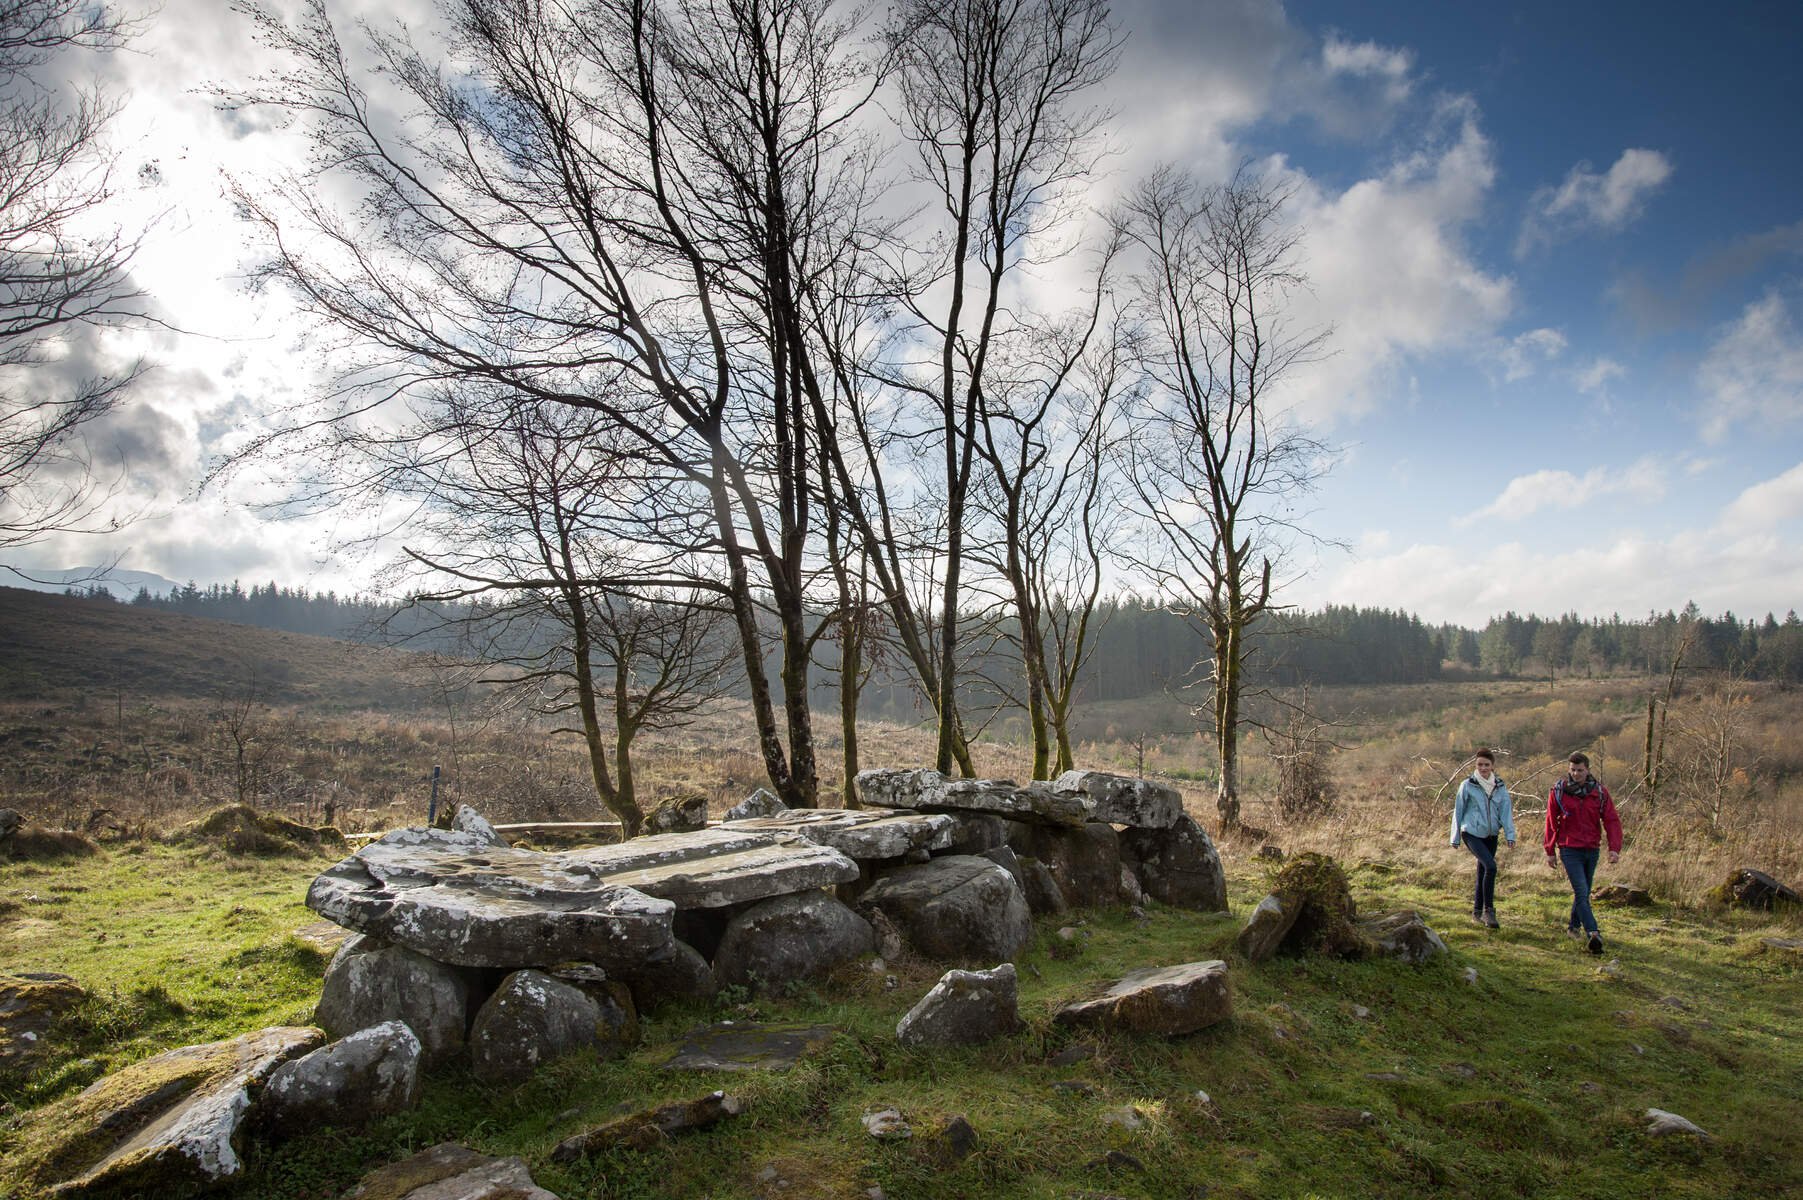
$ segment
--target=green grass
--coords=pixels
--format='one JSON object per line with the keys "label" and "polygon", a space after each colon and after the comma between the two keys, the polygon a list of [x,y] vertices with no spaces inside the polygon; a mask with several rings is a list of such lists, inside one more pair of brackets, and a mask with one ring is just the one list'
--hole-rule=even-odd
{"label": "green grass", "polygon": [[[1083,1192],[1128,1197],[1514,1195],[1589,1197],[1776,1195],[1803,1189],[1803,1125],[1789,1118],[1803,1099],[1803,1029],[1797,957],[1762,947],[1760,936],[1798,932],[1755,915],[1664,908],[1601,912],[1615,974],[1559,935],[1565,902],[1551,873],[1506,866],[1496,934],[1463,918],[1464,875],[1447,866],[1354,865],[1349,874],[1362,913],[1416,907],[1445,936],[1453,953],[1423,966],[1290,958],[1251,968],[1230,952],[1238,919],[1155,908],[1144,923],[1116,911],[1090,912],[1078,953],[1054,959],[1052,919],[1020,961],[1024,1031],[987,1047],[927,1053],[899,1046],[893,1025],[940,973],[933,965],[892,965],[899,987],[862,968],[782,998],[660,1011],[646,1022],[642,1050],[620,1062],[561,1061],[516,1090],[488,1089],[458,1070],[433,1076],[419,1110],[366,1127],[249,1149],[247,1175],[228,1197],[306,1200],[338,1195],[372,1167],[446,1138],[527,1160],[540,1184],[566,1199],[763,1195],[758,1173],[774,1166],[791,1197],[853,1197],[876,1185],[889,1197],[1066,1197]],[[65,970],[96,994],[54,1042],[51,1062],[11,1094],[0,1154],[30,1139],[32,1113],[108,1071],[166,1048],[307,1019],[324,960],[291,936],[311,919],[299,897],[322,860],[236,860],[200,851],[153,847],[50,867],[0,864],[0,901],[19,904],[0,924],[0,962],[12,969]],[[1236,1013],[1229,1022],[1183,1040],[1096,1037],[1097,1055],[1070,1067],[1045,1062],[1073,1037],[1049,1023],[1056,1004],[1135,967],[1214,957],[1230,961]],[[823,1055],[786,1074],[666,1075],[655,1065],[670,1042],[694,1024],[723,1017],[823,1021],[844,1031]],[[749,1101],[744,1116],[648,1153],[619,1152],[566,1168],[549,1161],[554,1143],[615,1113],[721,1087]],[[930,1134],[952,1114],[966,1115],[981,1139],[970,1159],[944,1167],[929,1152]],[[1684,1113],[1715,1135],[1709,1143],[1653,1140],[1641,1130],[1648,1106]],[[867,1108],[898,1106],[917,1131],[911,1143],[875,1143],[858,1122]],[[1232,901],[1241,917],[1263,892],[1263,876],[1232,865]],[[1145,1124],[1132,1132],[1101,1120],[1124,1104],[1138,1107]],[[1052,1088],[1058,1080],[1086,1081],[1089,1094]]]}

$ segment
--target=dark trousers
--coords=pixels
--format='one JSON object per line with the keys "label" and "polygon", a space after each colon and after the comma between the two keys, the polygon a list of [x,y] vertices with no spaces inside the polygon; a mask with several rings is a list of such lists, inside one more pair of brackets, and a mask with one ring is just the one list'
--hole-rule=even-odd
{"label": "dark trousers", "polygon": [[1573,890],[1574,898],[1568,923],[1570,928],[1582,927],[1587,933],[1598,933],[1598,926],[1590,905],[1590,897],[1601,848],[1583,848],[1559,847],[1559,853]]}
{"label": "dark trousers", "polygon": [[1462,832],[1463,843],[1477,860],[1473,913],[1480,916],[1485,910],[1494,908],[1494,897],[1497,868],[1496,853],[1499,835],[1495,834],[1481,838],[1469,832]]}

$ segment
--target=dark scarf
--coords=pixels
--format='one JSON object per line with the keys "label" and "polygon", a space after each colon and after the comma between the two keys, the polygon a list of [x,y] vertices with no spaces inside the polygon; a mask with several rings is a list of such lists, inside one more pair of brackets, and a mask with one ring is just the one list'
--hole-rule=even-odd
{"label": "dark scarf", "polygon": [[1565,804],[1565,798],[1570,797],[1576,802],[1597,793],[1599,786],[1595,776],[1591,775],[1580,785],[1573,782],[1569,775],[1561,777],[1556,789],[1559,797],[1559,806],[1561,821],[1568,815]]}

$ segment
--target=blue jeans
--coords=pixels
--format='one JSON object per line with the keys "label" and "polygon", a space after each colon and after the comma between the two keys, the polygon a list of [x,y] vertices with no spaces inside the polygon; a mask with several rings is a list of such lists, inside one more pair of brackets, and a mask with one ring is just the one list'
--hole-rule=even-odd
{"label": "blue jeans", "polygon": [[1483,911],[1494,908],[1494,897],[1497,868],[1495,858],[1499,835],[1495,834],[1481,838],[1469,832],[1462,832],[1463,843],[1477,860],[1477,866],[1473,908],[1474,915],[1481,915]]}
{"label": "blue jeans", "polygon": [[1560,847],[1559,853],[1573,890],[1574,898],[1568,923],[1570,928],[1582,927],[1587,933],[1597,934],[1598,926],[1592,911],[1589,898],[1600,855],[1600,848],[1580,848]]}

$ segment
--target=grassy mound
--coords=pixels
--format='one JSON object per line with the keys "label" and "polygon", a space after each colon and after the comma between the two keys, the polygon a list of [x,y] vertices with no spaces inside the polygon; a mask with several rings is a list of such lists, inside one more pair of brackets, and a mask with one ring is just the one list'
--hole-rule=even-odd
{"label": "grassy mound", "polygon": [[64,858],[89,856],[98,852],[98,845],[83,834],[69,830],[52,830],[29,826],[18,829],[0,851],[0,858],[29,862],[46,861]]}
{"label": "grassy mound", "polygon": [[183,845],[216,845],[230,853],[260,856],[341,853],[347,849],[342,833],[330,826],[314,828],[240,804],[226,806],[180,828],[171,836],[171,840]]}

